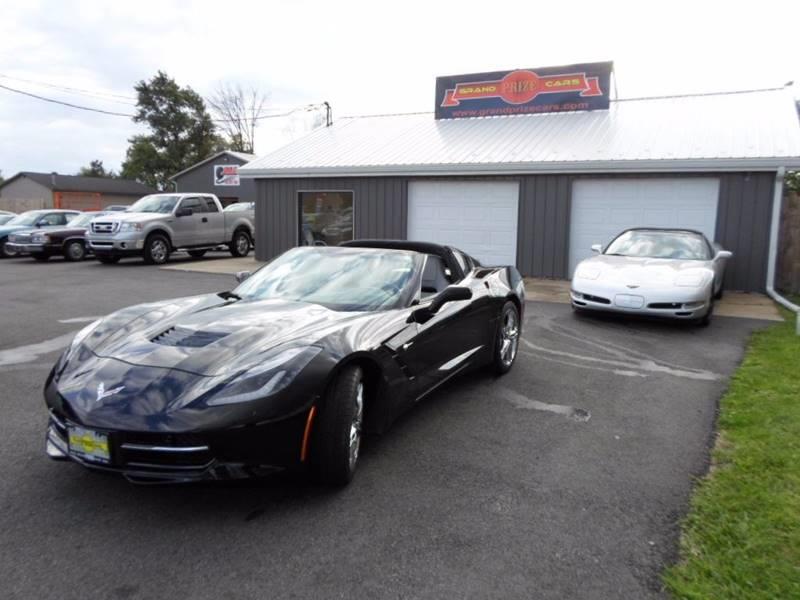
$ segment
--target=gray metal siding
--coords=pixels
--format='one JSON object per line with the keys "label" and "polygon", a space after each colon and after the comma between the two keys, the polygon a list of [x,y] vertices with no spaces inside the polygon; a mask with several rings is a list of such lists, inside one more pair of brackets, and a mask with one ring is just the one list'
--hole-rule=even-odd
{"label": "gray metal siding", "polygon": [[267,260],[296,245],[299,237],[299,214],[298,191],[352,191],[354,195],[354,236],[360,238],[405,239],[407,232],[407,201],[408,181],[404,178],[297,178],[293,179],[269,179],[257,180],[256,237],[256,256],[258,260]]}
{"label": "gray metal siding", "polygon": [[720,175],[720,191],[716,231],[716,240],[726,249],[732,251],[734,255],[726,268],[725,287],[729,289],[751,292],[760,292],[765,291],[769,240],[769,227],[772,207],[775,173],[732,173]]}
{"label": "gray metal siding", "polygon": [[240,186],[218,186],[214,184],[213,167],[219,164],[231,164],[242,165],[247,162],[227,154],[195,168],[180,176],[175,178],[176,191],[183,193],[208,193],[215,194],[221,198],[231,198],[240,201],[254,201],[256,197],[256,185],[255,180],[251,179],[240,178]]}
{"label": "gray metal siding", "polygon": [[0,210],[7,210],[13,212],[20,213],[29,210],[48,208],[53,208],[53,194],[50,189],[25,176],[22,176],[8,183],[0,189]]}
{"label": "gray metal siding", "polygon": [[[407,232],[408,177],[359,177],[352,178],[257,179],[258,192],[256,257],[260,260],[267,260],[296,245],[298,236],[298,190],[351,190],[355,194],[355,237],[405,239]],[[753,292],[765,290],[769,231],[774,173],[699,173],[673,175],[677,177],[694,176],[720,178],[720,187],[715,241],[734,253],[726,273],[725,288]],[[533,277],[566,278],[568,273],[569,224],[570,220],[572,182],[578,177],[567,175],[531,175],[512,179],[520,182],[519,223],[517,250],[517,265],[523,275]],[[459,179],[485,180],[498,178],[464,177]],[[608,177],[635,177],[630,175],[607,174]]]}
{"label": "gray metal siding", "polygon": [[566,278],[568,269],[569,216],[571,200],[571,180],[570,176],[554,175],[527,176],[520,179],[520,193],[518,235],[517,266],[523,275],[534,277]]}

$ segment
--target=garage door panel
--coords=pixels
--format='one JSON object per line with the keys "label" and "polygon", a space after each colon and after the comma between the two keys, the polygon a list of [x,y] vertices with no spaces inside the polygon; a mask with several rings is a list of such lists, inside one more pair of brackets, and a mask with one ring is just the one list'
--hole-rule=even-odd
{"label": "garage door panel", "polygon": [[[516,264],[516,259],[519,185],[515,182],[463,182],[453,181],[437,182],[419,181],[409,183],[408,239],[413,240],[428,241],[455,246],[474,256],[486,264]],[[435,207],[435,212],[430,211],[429,207]]]}
{"label": "garage door panel", "polygon": [[719,181],[715,178],[672,178],[668,179],[624,179],[586,180],[575,182],[573,186],[570,233],[570,276],[579,261],[591,255],[591,246],[596,243],[605,245],[624,229],[634,227],[683,227],[701,230],[709,239],[714,240],[719,190]]}

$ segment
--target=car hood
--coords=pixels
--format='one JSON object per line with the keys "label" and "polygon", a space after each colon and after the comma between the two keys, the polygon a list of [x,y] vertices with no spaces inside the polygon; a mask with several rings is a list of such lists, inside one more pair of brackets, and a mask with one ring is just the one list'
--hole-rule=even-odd
{"label": "car hood", "polygon": [[4,237],[10,233],[22,230],[30,229],[31,227],[27,225],[22,225],[10,226],[4,225],[6,226],[0,226],[0,237]]}
{"label": "car hood", "polygon": [[292,343],[310,345],[333,333],[368,319],[371,313],[337,312],[318,305],[280,300],[245,301],[225,300],[215,294],[141,306],[137,316],[135,307],[102,320],[84,342],[95,356],[123,361],[131,365],[178,370],[202,376],[216,377],[236,373],[263,360],[264,354],[279,346]]}
{"label": "car hood", "polygon": [[110,222],[108,221],[129,222],[142,223],[152,221],[162,221],[173,217],[168,213],[157,213],[137,212],[133,213],[129,212],[120,212],[118,213],[113,213],[96,218],[95,221]]}
{"label": "car hood", "polygon": [[677,285],[679,280],[686,281],[697,281],[699,286],[705,283],[714,275],[709,261],[632,257],[605,255],[598,255],[582,261],[575,270],[575,278],[594,280],[610,283],[621,283],[627,285],[667,287]]}

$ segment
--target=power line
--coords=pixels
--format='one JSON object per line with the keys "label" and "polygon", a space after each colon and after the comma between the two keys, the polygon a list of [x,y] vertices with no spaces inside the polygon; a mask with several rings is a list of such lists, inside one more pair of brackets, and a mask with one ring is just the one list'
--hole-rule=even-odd
{"label": "power line", "polygon": [[135,102],[137,98],[132,96],[97,90],[90,90],[45,82],[0,74],[0,78],[4,78],[31,84],[64,91],[80,95],[86,95],[114,102],[119,102],[125,104],[136,105],[129,102],[121,102],[111,98],[118,98]]}
{"label": "power line", "polygon": [[[133,118],[137,115],[126,113],[112,111],[70,103],[60,100],[39,95],[0,84],[0,89],[4,89],[11,92],[34,98],[39,100],[80,110],[113,116],[117,116],[129,118]],[[280,113],[253,117],[252,120],[260,120],[285,117],[302,110],[310,110],[320,108],[322,104],[309,104]],[[240,119],[211,119],[211,121],[216,123],[235,122]]]}

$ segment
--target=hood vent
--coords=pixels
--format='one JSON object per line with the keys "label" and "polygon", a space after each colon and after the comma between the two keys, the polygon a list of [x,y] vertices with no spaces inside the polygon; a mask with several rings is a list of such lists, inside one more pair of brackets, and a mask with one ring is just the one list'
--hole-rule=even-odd
{"label": "hood vent", "polygon": [[179,327],[172,327],[151,339],[151,342],[166,346],[180,347],[201,348],[209,345],[228,335],[227,332],[200,331]]}

